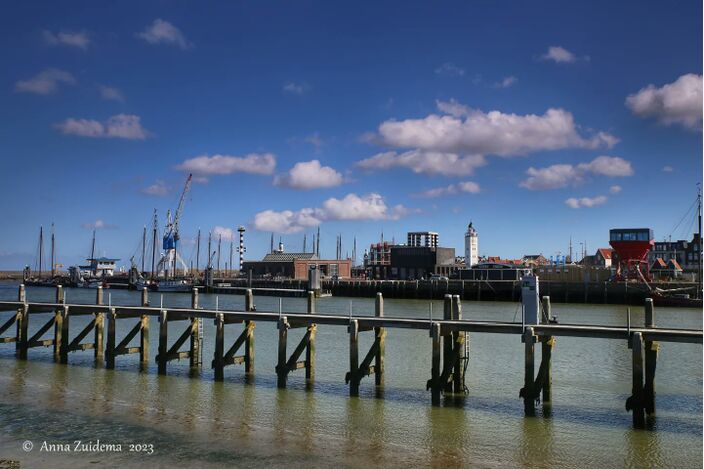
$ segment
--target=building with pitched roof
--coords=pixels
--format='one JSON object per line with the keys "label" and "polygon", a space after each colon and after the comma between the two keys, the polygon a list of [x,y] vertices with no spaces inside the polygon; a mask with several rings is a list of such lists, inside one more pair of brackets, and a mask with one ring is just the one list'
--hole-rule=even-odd
{"label": "building with pitched roof", "polygon": [[315,265],[320,272],[322,278],[337,278],[342,279],[351,277],[352,259],[329,260],[319,259],[315,253],[304,253],[284,252],[280,250],[265,255],[261,261],[245,261],[241,269],[242,274],[248,274],[251,270],[253,277],[280,277],[301,280],[307,280],[310,266]]}

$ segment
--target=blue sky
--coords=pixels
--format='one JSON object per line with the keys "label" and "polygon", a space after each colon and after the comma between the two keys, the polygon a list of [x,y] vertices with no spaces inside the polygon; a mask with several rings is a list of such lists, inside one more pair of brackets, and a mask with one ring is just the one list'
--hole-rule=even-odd
{"label": "blue sky", "polygon": [[56,223],[59,261],[71,265],[89,253],[91,226],[97,224],[100,253],[127,259],[138,250],[142,228],[158,208],[161,225],[167,208],[174,207],[189,170],[195,178],[183,215],[184,258],[190,259],[195,232],[247,226],[247,257],[260,258],[268,249],[271,230],[292,250],[300,250],[304,233],[310,238],[320,224],[323,255],[334,256],[336,234],[343,233],[343,251],[351,251],[353,235],[358,239],[358,251],[381,236],[403,240],[408,230],[438,230],[442,244],[463,251],[463,232],[471,219],[480,233],[480,253],[511,258],[530,253],[565,254],[571,235],[577,252],[585,240],[590,250],[607,244],[611,227],[650,226],[659,238],[684,234],[689,226],[672,231],[693,200],[702,177],[702,2],[449,2],[445,3],[375,2],[340,5],[329,2],[122,2],[7,2],[0,20],[0,193],[5,201],[0,229],[0,269],[12,269],[35,263],[38,226]]}

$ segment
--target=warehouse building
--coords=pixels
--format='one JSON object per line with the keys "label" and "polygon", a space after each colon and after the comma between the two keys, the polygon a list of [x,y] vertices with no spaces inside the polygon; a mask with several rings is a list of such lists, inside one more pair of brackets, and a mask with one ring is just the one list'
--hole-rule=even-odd
{"label": "warehouse building", "polygon": [[320,272],[322,279],[329,278],[345,279],[351,277],[352,259],[328,260],[319,259],[315,253],[297,253],[273,252],[268,254],[260,261],[245,261],[241,269],[242,273],[247,275],[251,270],[253,277],[269,277],[290,278],[298,280],[307,280],[310,266],[315,265]]}

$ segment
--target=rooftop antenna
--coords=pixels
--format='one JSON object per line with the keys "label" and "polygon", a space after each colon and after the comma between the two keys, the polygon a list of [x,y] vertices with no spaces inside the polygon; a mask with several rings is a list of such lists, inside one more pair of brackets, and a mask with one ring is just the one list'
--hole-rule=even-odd
{"label": "rooftop antenna", "polygon": [[272,231],[271,235],[270,244],[270,253],[273,253],[274,251],[274,234]]}
{"label": "rooftop antenna", "polygon": [[306,253],[307,245],[307,236],[304,232],[303,239],[303,245],[302,252],[305,253]]}

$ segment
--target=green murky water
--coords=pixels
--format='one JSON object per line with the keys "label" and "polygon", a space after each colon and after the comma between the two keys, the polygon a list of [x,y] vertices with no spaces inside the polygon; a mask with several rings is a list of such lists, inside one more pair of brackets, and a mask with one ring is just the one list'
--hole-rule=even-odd
{"label": "green murky water", "polygon": [[[657,416],[653,430],[634,431],[624,405],[631,387],[631,356],[625,341],[559,337],[553,353],[553,401],[550,416],[524,417],[522,401],[517,396],[523,380],[523,346],[518,336],[471,333],[471,356],[467,380],[469,394],[464,402],[433,408],[425,384],[430,375],[431,343],[426,331],[389,330],[386,343],[386,385],[383,398],[375,397],[372,378],[362,380],[360,398],[349,398],[344,379],[348,364],[348,338],[345,327],[318,326],[316,380],[313,391],[306,390],[303,370],[290,374],[288,390],[277,390],[275,372],[277,333],[273,323],[258,323],[255,332],[255,377],[246,383],[241,366],[226,367],[224,383],[215,383],[210,367],[215,331],[210,321],[204,324],[204,368],[197,377],[190,374],[187,361],[169,363],[169,376],[157,376],[154,360],[157,344],[153,320],[149,370],[140,373],[137,355],[118,357],[115,370],[94,367],[92,351],[71,353],[68,365],[53,364],[50,349],[31,349],[27,362],[14,359],[14,344],[0,345],[0,459],[20,460],[22,467],[135,467],[147,464],[151,467],[399,467],[420,466],[453,467],[702,467],[702,346],[686,344],[661,343],[657,372]],[[563,323],[622,325],[627,320],[624,306],[554,305],[553,311]],[[516,303],[464,302],[465,319],[521,320]],[[700,310],[657,308],[657,325],[680,328],[703,328]],[[428,318],[428,301],[385,300],[385,316]],[[121,451],[95,452],[41,451],[42,444],[71,444],[76,441],[122,445]],[[350,298],[323,298],[317,304],[318,312],[348,314]],[[138,293],[114,290],[109,293],[113,304],[139,304]],[[91,303],[95,291],[67,289],[68,303]],[[374,314],[372,299],[352,298],[353,314]],[[220,309],[243,308],[243,296],[219,296]],[[164,306],[189,306],[189,295],[165,294]],[[51,301],[52,289],[28,289],[28,300]],[[283,298],[284,311],[305,311],[305,299]],[[277,310],[278,298],[256,297],[258,310]],[[15,299],[16,285],[0,285],[0,299]],[[215,308],[215,296],[201,295],[201,306]],[[154,454],[130,450],[129,444],[147,444]],[[89,319],[75,317],[71,322],[72,335]],[[229,341],[243,326],[229,324],[225,329]],[[633,307],[633,324],[643,324],[642,310]],[[118,339],[132,326],[131,321],[119,322]],[[361,351],[371,343],[371,333],[361,333]],[[171,324],[170,336],[178,335],[186,323]],[[39,316],[32,315],[30,334],[40,326]],[[289,332],[290,344],[303,334],[302,329]],[[21,449],[25,440],[33,442],[32,452]],[[161,297],[152,293],[152,304],[159,304]],[[441,302],[435,302],[434,311],[443,311]],[[0,323],[10,314],[0,312]]]}

